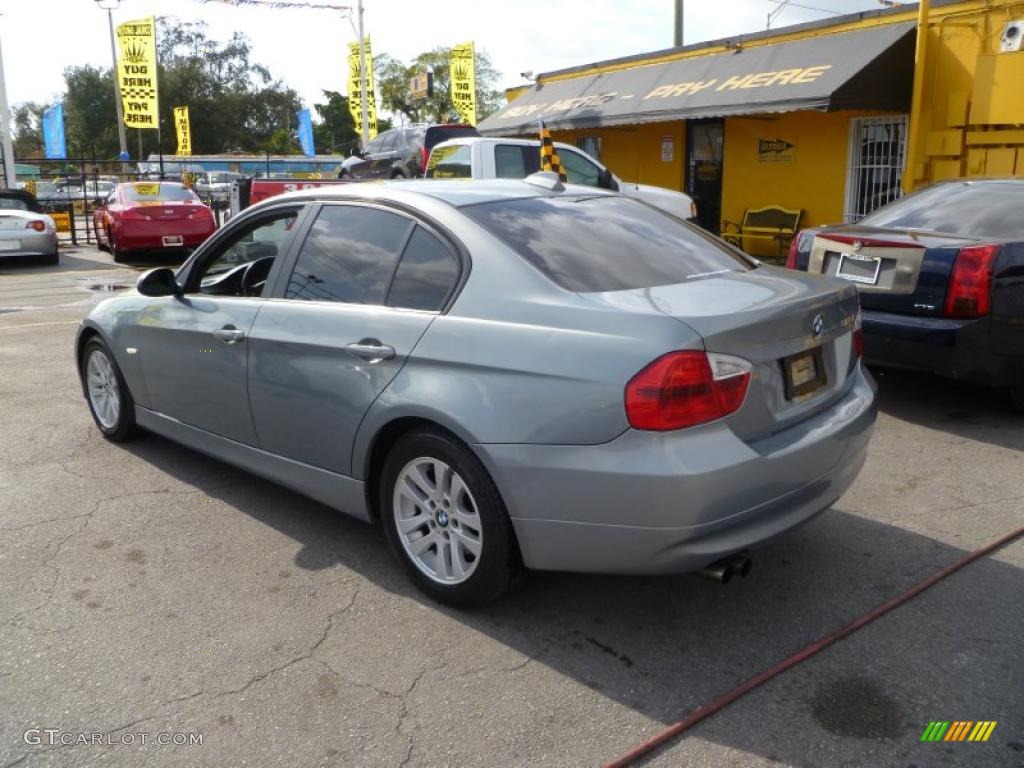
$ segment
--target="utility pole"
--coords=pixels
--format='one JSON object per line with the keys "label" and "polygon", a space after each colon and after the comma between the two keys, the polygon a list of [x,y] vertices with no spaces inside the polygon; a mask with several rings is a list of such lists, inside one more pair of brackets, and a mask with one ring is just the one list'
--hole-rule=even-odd
{"label": "utility pole", "polygon": [[11,189],[16,188],[16,170],[13,150],[11,116],[7,99],[6,84],[3,63],[2,45],[0,48],[0,144],[2,144],[5,187]]}
{"label": "utility pole", "polygon": [[357,7],[358,41],[358,55],[360,86],[362,145],[365,148],[369,141],[367,90],[367,83],[365,59],[363,16],[363,0],[358,0]]}
{"label": "utility pole", "polygon": [[683,45],[684,35],[684,0],[675,0],[674,36],[674,47],[680,47]]}
{"label": "utility pole", "polygon": [[128,156],[127,147],[126,129],[123,117],[123,110],[117,61],[114,26],[111,12],[119,6],[121,0],[96,0],[98,6],[107,11],[110,43],[112,60],[112,73],[115,85],[115,98],[120,154],[119,158],[123,160]]}

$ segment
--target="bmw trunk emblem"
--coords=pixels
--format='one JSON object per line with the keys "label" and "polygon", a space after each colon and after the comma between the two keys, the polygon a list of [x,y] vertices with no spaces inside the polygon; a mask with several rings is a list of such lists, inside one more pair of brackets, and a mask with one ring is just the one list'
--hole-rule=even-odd
{"label": "bmw trunk emblem", "polygon": [[814,336],[818,336],[823,332],[824,322],[823,316],[820,312],[814,318],[812,322],[812,331]]}

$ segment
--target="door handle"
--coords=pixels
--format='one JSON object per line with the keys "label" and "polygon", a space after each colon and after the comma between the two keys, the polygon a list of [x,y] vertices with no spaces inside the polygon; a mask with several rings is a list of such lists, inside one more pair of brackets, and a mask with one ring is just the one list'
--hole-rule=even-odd
{"label": "door handle", "polygon": [[394,358],[396,354],[394,347],[382,344],[379,340],[373,339],[364,339],[359,342],[346,345],[346,350],[355,355],[369,362],[373,363]]}
{"label": "door handle", "polygon": [[225,343],[232,344],[245,339],[245,332],[232,326],[226,326],[213,331],[213,335]]}

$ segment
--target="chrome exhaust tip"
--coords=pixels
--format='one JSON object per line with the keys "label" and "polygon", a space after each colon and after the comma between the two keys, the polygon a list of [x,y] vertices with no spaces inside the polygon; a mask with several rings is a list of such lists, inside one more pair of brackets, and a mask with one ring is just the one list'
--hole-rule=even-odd
{"label": "chrome exhaust tip", "polygon": [[733,577],[735,570],[732,564],[722,561],[717,561],[699,571],[700,575],[706,578],[717,581],[723,584],[727,584]]}

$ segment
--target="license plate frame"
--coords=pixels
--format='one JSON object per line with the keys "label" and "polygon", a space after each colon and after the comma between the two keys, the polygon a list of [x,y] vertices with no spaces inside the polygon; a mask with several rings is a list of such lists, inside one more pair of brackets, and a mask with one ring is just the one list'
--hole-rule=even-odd
{"label": "license plate frame", "polygon": [[162,243],[164,247],[183,247],[183,236],[179,235],[168,235],[162,237]]}
{"label": "license plate frame", "polygon": [[[851,253],[841,252],[837,269],[836,277],[858,283],[869,285],[877,285],[881,266],[881,258],[877,257],[857,255]],[[860,274],[856,274],[844,273],[844,267],[848,262],[865,263],[873,263],[874,267],[873,274],[869,276]]]}
{"label": "license plate frame", "polygon": [[827,373],[825,368],[823,351],[821,347],[816,348],[785,357],[782,361],[787,399],[792,400],[803,397],[827,386]]}

